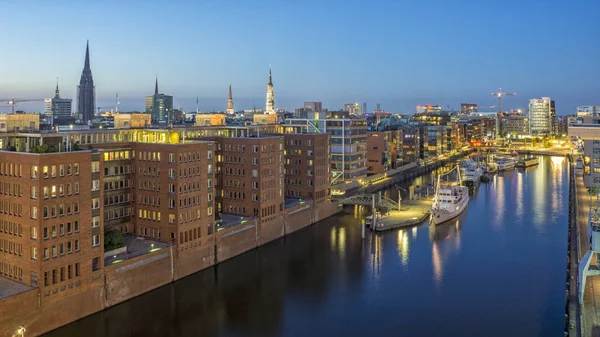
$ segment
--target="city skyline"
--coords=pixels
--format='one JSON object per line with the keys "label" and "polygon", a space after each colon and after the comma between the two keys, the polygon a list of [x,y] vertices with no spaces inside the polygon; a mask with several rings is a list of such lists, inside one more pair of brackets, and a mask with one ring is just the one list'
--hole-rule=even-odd
{"label": "city skyline", "polygon": [[[415,5],[380,2],[370,6],[355,2],[345,2],[343,7],[329,3],[318,7],[269,1],[256,2],[251,8],[232,1],[227,3],[179,3],[171,7],[179,23],[172,27],[152,26],[145,30],[132,30],[134,23],[127,17],[153,11],[154,7],[138,8],[132,4],[120,5],[118,12],[105,5],[60,2],[50,5],[39,2],[7,4],[7,10],[16,14],[7,19],[8,26],[36,16],[31,24],[11,36],[14,40],[27,37],[28,43],[16,45],[12,53],[5,55],[5,74],[0,82],[0,97],[23,99],[52,97],[56,76],[60,79],[62,96],[75,100],[85,52],[84,44],[89,38],[96,93],[96,107],[115,106],[115,94],[119,93],[122,111],[144,111],[144,97],[151,94],[154,78],[160,76],[162,92],[174,96],[174,107],[195,112],[197,96],[201,111],[226,110],[228,83],[233,87],[236,109],[264,108],[264,91],[270,63],[276,82],[276,108],[292,109],[303,106],[303,101],[322,101],[325,109],[341,109],[345,103],[366,102],[371,110],[379,102],[383,109],[393,112],[413,112],[417,104],[437,104],[457,110],[462,102],[493,106],[496,100],[489,94],[499,87],[518,94],[503,102],[507,109],[526,109],[529,99],[549,96],[556,100],[557,114],[572,114],[576,105],[597,104],[599,85],[590,74],[600,72],[600,67],[593,57],[599,50],[592,38],[600,33],[600,28],[590,20],[581,20],[584,14],[596,11],[600,5],[591,1],[567,5],[538,5],[532,2],[491,3],[481,8],[464,2],[447,6],[438,1]],[[114,18],[110,26],[103,20],[88,21],[73,14],[83,10],[93,11],[96,16]],[[337,24],[333,16],[346,15],[347,20],[370,18],[364,25]],[[299,32],[293,28],[296,18],[310,13],[312,25],[308,24]],[[161,49],[147,49],[154,39],[166,39],[172,43]],[[43,111],[43,102],[19,105],[17,109]],[[56,22],[51,18],[59,11],[70,18],[69,24]],[[230,16],[229,24],[225,25],[218,18],[225,13]],[[195,14],[204,15],[201,27],[195,23]],[[424,15],[438,24],[422,25]],[[0,105],[0,112],[10,112],[10,105]],[[73,30],[71,25],[81,25],[81,29]],[[488,19],[505,16],[497,22]],[[202,27],[216,27],[208,31]]]}

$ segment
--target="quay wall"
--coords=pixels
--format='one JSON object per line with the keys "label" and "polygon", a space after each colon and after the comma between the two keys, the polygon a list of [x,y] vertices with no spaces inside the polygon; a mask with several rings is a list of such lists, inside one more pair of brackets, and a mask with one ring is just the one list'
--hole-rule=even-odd
{"label": "quay wall", "polygon": [[20,326],[26,329],[26,336],[37,336],[113,306],[234,257],[269,242],[316,223],[341,211],[341,207],[335,202],[326,202],[316,205],[311,200],[284,210],[281,214],[261,223],[255,219],[222,230],[193,245],[171,246],[115,264],[106,266],[90,285],[71,295],[52,301],[43,300],[39,289],[33,289],[0,300],[0,337],[13,337]]}

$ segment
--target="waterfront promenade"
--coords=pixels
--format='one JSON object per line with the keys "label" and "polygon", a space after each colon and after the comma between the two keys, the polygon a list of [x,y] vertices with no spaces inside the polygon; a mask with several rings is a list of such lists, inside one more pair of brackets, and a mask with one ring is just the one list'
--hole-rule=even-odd
{"label": "waterfront promenade", "polygon": [[[581,306],[582,334],[585,337],[600,337],[600,276],[589,276],[586,281],[586,285],[583,302]],[[579,262],[590,248],[588,230],[589,212],[593,201],[583,183],[583,174],[580,170],[576,175],[577,214],[577,236],[578,258],[577,262]],[[596,263],[594,259],[591,263]]]}

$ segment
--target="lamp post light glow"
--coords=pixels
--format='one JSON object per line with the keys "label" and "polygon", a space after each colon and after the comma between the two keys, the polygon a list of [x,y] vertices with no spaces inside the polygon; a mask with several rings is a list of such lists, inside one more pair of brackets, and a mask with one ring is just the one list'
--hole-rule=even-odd
{"label": "lamp post light glow", "polygon": [[22,326],[20,326],[15,332],[14,337],[23,337],[26,335],[24,335],[26,331],[26,329]]}

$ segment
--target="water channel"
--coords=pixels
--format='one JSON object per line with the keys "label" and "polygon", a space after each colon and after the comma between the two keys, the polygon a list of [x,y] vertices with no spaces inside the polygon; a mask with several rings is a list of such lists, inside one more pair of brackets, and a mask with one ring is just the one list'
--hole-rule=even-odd
{"label": "water channel", "polygon": [[[568,163],[563,157],[540,157],[540,166],[497,174],[492,182],[480,185],[471,197],[469,208],[458,219],[434,228],[427,224],[408,229],[391,231],[373,235],[369,232],[362,242],[359,223],[366,209],[349,207],[341,214],[216,266],[49,333],[46,337],[191,336],[312,336],[545,336],[563,336],[568,203]],[[397,189],[384,191],[389,198],[397,199]],[[422,184],[431,177],[420,177],[413,183]]]}

